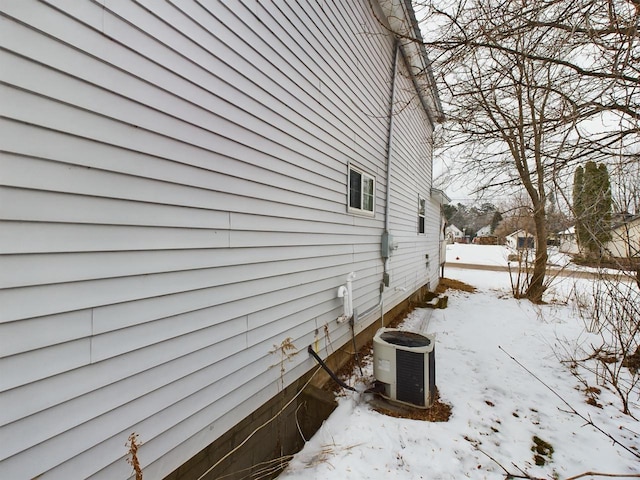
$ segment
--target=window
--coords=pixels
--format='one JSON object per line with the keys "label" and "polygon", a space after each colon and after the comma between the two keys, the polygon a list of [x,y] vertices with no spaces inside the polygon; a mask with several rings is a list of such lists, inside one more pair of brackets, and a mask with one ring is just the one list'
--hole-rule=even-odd
{"label": "window", "polygon": [[425,218],[426,204],[426,200],[420,196],[418,198],[418,234],[425,234]]}
{"label": "window", "polygon": [[375,178],[359,170],[349,167],[349,191],[348,206],[350,211],[372,215],[374,214],[375,200]]}

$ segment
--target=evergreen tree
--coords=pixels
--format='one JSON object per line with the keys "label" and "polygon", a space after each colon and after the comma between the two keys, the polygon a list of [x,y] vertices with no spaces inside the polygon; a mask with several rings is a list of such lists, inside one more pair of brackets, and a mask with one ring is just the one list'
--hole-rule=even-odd
{"label": "evergreen tree", "polygon": [[597,171],[597,186],[596,221],[595,234],[598,245],[602,246],[611,240],[612,203],[611,188],[610,180],[608,170],[605,164],[599,164]]}
{"label": "evergreen tree", "polygon": [[573,193],[574,211],[576,219],[576,233],[579,244],[585,253],[592,256],[600,256],[605,243],[611,239],[611,211],[612,205],[610,181],[606,165],[602,164],[598,165],[594,162],[587,162],[584,169],[580,166],[576,169],[574,177],[574,189]]}
{"label": "evergreen tree", "polygon": [[575,225],[575,230],[578,243],[581,246],[587,243],[587,237],[585,225],[583,224],[584,212],[585,208],[583,204],[584,176],[584,170],[582,166],[577,166],[574,176],[573,195],[573,209],[576,222]]}
{"label": "evergreen tree", "polygon": [[493,214],[491,222],[491,233],[493,234],[495,231],[498,225],[502,220],[503,218],[500,212],[496,211]]}

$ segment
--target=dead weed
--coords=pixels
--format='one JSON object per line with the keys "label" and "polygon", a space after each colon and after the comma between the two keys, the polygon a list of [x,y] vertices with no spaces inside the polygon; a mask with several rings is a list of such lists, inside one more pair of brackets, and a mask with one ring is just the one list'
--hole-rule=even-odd
{"label": "dead weed", "polygon": [[432,422],[447,422],[451,415],[452,409],[451,405],[441,401],[437,389],[436,390],[433,405],[427,409],[413,408],[409,406],[399,405],[387,403],[389,408],[383,406],[382,402],[377,402],[372,404],[372,408],[379,413],[396,418],[404,418]]}
{"label": "dead weed", "polygon": [[435,290],[435,294],[440,294],[445,293],[447,289],[458,290],[466,292],[473,293],[476,291],[476,288],[463,282],[457,280],[446,278],[441,278],[437,288]]}

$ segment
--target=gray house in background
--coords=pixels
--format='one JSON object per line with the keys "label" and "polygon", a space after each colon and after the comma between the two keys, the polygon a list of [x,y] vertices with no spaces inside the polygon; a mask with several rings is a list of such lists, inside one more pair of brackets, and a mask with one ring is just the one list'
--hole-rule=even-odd
{"label": "gray house in background", "polygon": [[[410,1],[345,0],[336,2],[179,0],[97,1],[22,0],[1,2],[0,136],[0,478],[129,478],[132,474],[125,443],[133,431],[142,442],[138,455],[146,479],[198,477],[230,444],[222,439],[241,439],[266,420],[257,413],[277,410],[316,366],[305,350],[312,345],[324,359],[352,341],[342,286],[352,279],[351,307],[359,313],[353,329],[361,344],[380,319],[422,289],[437,286],[442,237],[441,193],[432,189],[432,132],[442,114],[423,47],[406,39],[419,36]],[[279,439],[272,438],[274,452],[280,449]],[[283,358],[286,344],[296,349]]]}

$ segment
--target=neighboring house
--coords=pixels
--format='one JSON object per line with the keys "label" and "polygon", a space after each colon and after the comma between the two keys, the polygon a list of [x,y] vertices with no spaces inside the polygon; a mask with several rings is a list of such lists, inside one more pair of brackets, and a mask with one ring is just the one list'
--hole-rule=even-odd
{"label": "neighboring house", "polygon": [[521,229],[506,236],[505,240],[508,247],[514,250],[529,249],[535,249],[535,238],[533,234],[525,230]]}
{"label": "neighboring house", "polygon": [[461,241],[465,234],[459,228],[452,224],[446,226],[445,231],[446,239],[449,244],[455,243]]}
{"label": "neighboring house", "polygon": [[254,451],[245,445],[236,453],[252,466],[265,459],[261,448],[283,455],[282,429],[299,437],[295,421],[300,403],[290,404],[292,423],[285,428],[278,421],[264,425],[295,394],[317,365],[306,351],[310,345],[325,359],[330,353],[351,349],[351,326],[342,320],[346,278],[352,279],[352,305],[359,313],[353,329],[368,335],[380,322],[380,314],[405,305],[416,291],[438,285],[442,233],[440,203],[447,199],[432,189],[432,133],[442,114],[423,45],[406,39],[419,35],[410,1],[266,2],[179,1],[49,2],[24,0],[1,2],[2,24],[2,165],[0,203],[0,478],[130,478],[125,443],[132,432],[143,442],[137,454],[147,479],[196,478],[258,427]]}
{"label": "neighboring house", "polygon": [[605,250],[608,255],[617,258],[636,258],[640,257],[640,215],[626,218],[621,222],[613,226],[611,232],[611,239],[606,245]]}
{"label": "neighboring house", "polygon": [[476,236],[473,240],[473,244],[486,245],[498,245],[498,240],[496,236],[492,235],[492,230],[491,225],[486,225],[478,230]]}
{"label": "neighboring house", "polygon": [[476,234],[477,237],[484,237],[491,236],[492,234],[492,230],[491,225],[486,225],[478,230]]}
{"label": "neighboring house", "polygon": [[[607,242],[603,250],[607,256],[618,258],[632,258],[640,256],[640,216],[625,216],[622,220],[613,225],[611,229],[611,240]],[[570,228],[558,234],[560,242],[559,251],[565,253],[576,255],[581,253],[577,240],[577,236],[575,232],[575,226]]]}
{"label": "neighboring house", "polygon": [[580,253],[580,250],[578,246],[577,238],[575,230],[575,226],[572,226],[567,229],[563,231],[558,233],[558,238],[559,244],[558,248],[559,252],[575,255]]}

